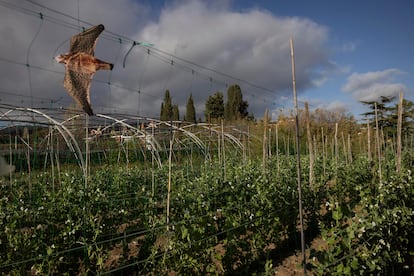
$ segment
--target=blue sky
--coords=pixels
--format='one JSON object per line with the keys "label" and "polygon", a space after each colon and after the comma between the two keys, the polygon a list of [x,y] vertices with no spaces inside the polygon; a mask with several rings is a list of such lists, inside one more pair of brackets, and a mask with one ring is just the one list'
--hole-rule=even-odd
{"label": "blue sky", "polygon": [[[241,85],[244,98],[249,102],[249,111],[260,119],[267,107],[275,117],[281,109],[286,111],[293,107],[289,39],[294,37],[298,94],[301,106],[307,100],[312,108],[323,108],[331,110],[346,110],[357,117],[366,110],[359,100],[374,100],[381,96],[392,96],[403,90],[406,98],[413,100],[414,38],[412,34],[414,2],[401,0],[393,1],[319,1],[315,1],[179,0],[154,1],[146,0],[90,0],[86,1],[20,0],[3,0],[0,4],[0,34],[4,41],[0,45],[0,99],[2,103],[20,106],[68,106],[74,103],[62,86],[64,66],[53,62],[53,56],[67,51],[69,38],[84,28],[103,23],[106,29],[97,43],[96,56],[115,64],[113,72],[97,72],[91,87],[91,102],[95,112],[108,113],[119,112],[158,117],[165,90],[169,89],[175,104],[179,105],[181,115],[185,113],[186,100],[192,93],[198,112],[197,117],[204,117],[205,100],[216,91],[226,92],[227,86],[236,83]],[[154,43],[154,48],[134,47],[127,57],[133,41],[148,41]]]}
{"label": "blue sky", "polygon": [[350,74],[382,71],[392,68],[400,70],[402,75],[398,74],[392,82],[404,84],[407,89],[405,93],[407,98],[413,100],[413,85],[414,61],[413,57],[414,37],[410,34],[414,25],[414,18],[412,14],[414,7],[414,2],[401,0],[395,1],[357,1],[353,0],[347,1],[261,1],[236,1],[232,3],[243,9],[248,9],[255,6],[268,10],[276,15],[305,17],[329,28],[328,48],[331,52],[331,59],[340,66],[347,68],[347,73],[334,75],[322,86],[314,89],[310,89],[301,95],[306,99],[320,98],[328,102],[348,102],[353,103],[348,108],[357,116],[365,109],[359,104],[349,94],[342,91]]}
{"label": "blue sky", "polygon": [[[333,50],[333,59],[339,64],[350,67],[350,73],[363,73],[381,71],[393,68],[400,70],[403,74],[395,76],[394,83],[403,83],[406,87],[405,96],[413,101],[413,79],[414,65],[411,58],[414,45],[414,37],[410,35],[414,20],[411,13],[414,8],[414,3],[410,1],[384,1],[311,1],[318,4],[313,7],[308,7],[299,13],[325,25],[330,29],[331,37],[328,43]],[[304,95],[310,97],[314,94],[326,95],[326,99],[332,101],[339,100],[352,102],[354,99],[348,94],[341,92],[341,88],[346,82],[348,75],[335,77],[324,87],[310,91]],[[357,114],[363,110],[357,102],[352,110]],[[351,45],[350,51],[341,51],[341,45]],[[340,93],[329,93],[330,88]],[[294,11],[298,10],[290,7]]]}

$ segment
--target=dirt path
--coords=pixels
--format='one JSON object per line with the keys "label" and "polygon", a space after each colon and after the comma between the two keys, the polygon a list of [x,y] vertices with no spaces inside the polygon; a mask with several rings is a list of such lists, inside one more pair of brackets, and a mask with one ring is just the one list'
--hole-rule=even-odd
{"label": "dirt path", "polygon": [[[288,276],[303,275],[302,259],[302,255],[300,251],[297,251],[296,253],[284,259],[281,264],[276,267],[275,271],[275,275],[282,276]],[[311,247],[305,251],[307,262],[309,262],[310,254],[310,249],[319,250],[323,250],[324,247],[326,247],[326,242],[319,237],[316,237],[311,243]],[[316,275],[312,271],[308,269],[306,275]]]}

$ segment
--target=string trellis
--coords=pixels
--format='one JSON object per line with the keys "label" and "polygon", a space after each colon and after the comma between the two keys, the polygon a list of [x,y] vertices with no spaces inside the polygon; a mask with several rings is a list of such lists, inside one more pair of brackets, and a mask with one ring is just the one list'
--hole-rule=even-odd
{"label": "string trellis", "polygon": [[[250,94],[256,91],[274,96],[274,92],[270,89],[261,86],[240,78],[235,77],[231,75],[196,63],[181,57],[171,54],[164,50],[158,49],[151,43],[141,41],[137,41],[126,36],[109,31],[105,31],[101,38],[119,44],[115,61],[119,60],[121,44],[126,45],[128,42],[132,44],[124,56],[123,61],[123,67],[127,66],[127,59],[134,48],[141,49],[148,52],[147,59],[155,59],[164,62],[171,68],[171,60],[175,69],[186,72],[193,78],[203,79],[204,78],[210,81],[210,84],[214,84],[225,89],[229,82],[238,82],[250,87],[253,89],[246,89],[244,94]],[[6,1],[2,0],[0,4],[1,5],[17,12],[23,13],[31,16],[42,17],[42,22],[47,21],[55,25],[58,25],[78,31],[80,23],[88,27],[93,25],[86,21],[49,7],[32,0],[26,0],[31,6],[20,4],[10,3]],[[119,84],[113,85],[113,76],[111,73],[107,81],[111,94],[113,88],[117,86],[123,86],[121,88],[134,93],[138,90],[139,98],[142,96],[156,98],[160,98],[151,91],[145,91],[142,86],[143,80],[138,78],[138,89],[134,87],[126,87]],[[132,64],[134,71],[137,66],[141,66],[141,64]],[[169,80],[172,76],[168,73],[166,82],[169,83]],[[44,70],[50,70],[52,69],[39,66]],[[66,40],[58,47],[60,48]],[[36,66],[31,64],[30,67]]]}

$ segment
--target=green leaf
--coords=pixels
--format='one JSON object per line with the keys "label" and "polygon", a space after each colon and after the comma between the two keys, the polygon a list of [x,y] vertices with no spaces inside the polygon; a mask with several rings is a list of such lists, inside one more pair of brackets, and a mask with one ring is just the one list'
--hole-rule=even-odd
{"label": "green leaf", "polygon": [[341,262],[337,267],[336,273],[337,272],[338,274],[342,274],[344,270],[344,266]]}
{"label": "green leaf", "polygon": [[185,239],[188,235],[188,229],[184,227],[182,227],[182,239]]}
{"label": "green leaf", "polygon": [[51,255],[53,253],[53,249],[50,247],[48,247],[47,250],[47,255]]}
{"label": "green leaf", "polygon": [[349,232],[349,241],[351,244],[352,240],[353,239],[355,238],[355,233],[354,229],[351,229]]}
{"label": "green leaf", "polygon": [[333,219],[336,219],[334,220],[339,221],[343,216],[342,212],[340,207],[338,205],[338,208],[333,211],[332,214]]}
{"label": "green leaf", "polygon": [[347,267],[344,267],[344,269],[343,274],[347,275],[351,275],[351,269],[348,265]]}

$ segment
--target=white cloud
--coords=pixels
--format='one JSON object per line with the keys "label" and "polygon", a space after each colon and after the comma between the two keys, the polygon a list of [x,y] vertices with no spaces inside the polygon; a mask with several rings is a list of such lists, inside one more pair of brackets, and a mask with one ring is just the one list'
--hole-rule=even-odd
{"label": "white cloud", "polygon": [[390,97],[397,96],[399,92],[402,92],[406,90],[406,86],[402,84],[396,83],[397,84],[385,83],[377,83],[379,84],[374,84],[366,88],[362,89],[359,90],[354,93],[354,97],[360,101],[375,101],[379,100],[381,96],[388,97]]}
{"label": "white cloud", "polygon": [[[156,47],[197,63],[217,70],[270,89],[274,91],[273,95],[240,82],[243,93],[250,104],[249,110],[261,116],[265,107],[287,93],[291,93],[291,73],[289,39],[293,35],[295,44],[296,68],[298,91],[321,84],[326,77],[325,69],[332,66],[325,53],[324,44],[328,36],[326,28],[307,19],[294,17],[286,17],[280,18],[260,10],[250,10],[244,13],[234,12],[226,8],[211,8],[207,5],[199,1],[193,1],[185,5],[176,6],[175,9],[165,10],[161,13],[159,20],[143,28],[137,36],[142,37],[143,40],[155,43]],[[213,93],[215,89],[225,92],[226,88],[223,84],[211,86],[203,80],[192,78],[188,72],[181,72],[174,70],[175,87],[170,85],[172,94],[176,101],[184,104],[188,93],[182,93],[183,87],[190,79],[194,82],[192,87],[198,87],[199,93],[193,89],[194,99],[204,103],[208,96]],[[219,82],[231,84],[237,81],[206,71],[201,70],[205,78],[211,77]],[[164,66],[156,70],[151,68],[151,74],[164,78],[168,77],[169,71]],[[162,95],[163,91],[157,91],[158,95]]]}
{"label": "white cloud", "polygon": [[371,101],[378,100],[382,96],[396,96],[399,92],[407,90],[406,86],[400,83],[396,83],[396,77],[405,73],[395,68],[393,68],[380,71],[371,72],[363,73],[354,73],[349,76],[346,83],[343,87],[343,91],[347,93],[351,93],[353,97],[359,101]]}
{"label": "white cloud", "polygon": [[[128,56],[126,67],[122,69],[122,61],[131,44],[108,38],[109,33],[104,32],[97,44],[96,57],[116,64],[113,73],[99,72],[95,75],[91,91],[92,106],[96,112],[109,112],[102,107],[110,106],[112,110],[126,110],[135,114],[139,105],[141,115],[158,116],[165,89],[169,89],[174,103],[180,105],[181,115],[185,112],[186,100],[191,92],[199,109],[196,117],[204,117],[201,111],[208,96],[218,90],[226,93],[226,86],[237,82],[241,85],[244,97],[249,103],[248,110],[261,117],[265,109],[292,91],[289,38],[294,37],[295,47],[297,88],[299,92],[324,83],[330,68],[336,67],[329,59],[325,44],[328,38],[328,29],[306,18],[292,17],[278,17],[262,10],[253,9],[242,12],[232,11],[228,0],[223,4],[219,1],[207,4],[203,1],[180,1],[164,6],[158,16],[149,18],[155,12],[148,6],[143,6],[132,0],[112,1],[90,0],[79,4],[79,18],[93,24],[104,24],[107,31],[154,43],[156,48],[257,85],[270,89],[272,93],[192,65],[153,51],[149,55],[144,48],[135,47]],[[52,61],[52,56],[68,50],[68,38],[78,32],[61,22],[69,22],[76,25],[77,21],[19,0],[16,5],[53,17],[56,22],[44,21],[37,37],[34,41],[29,56],[31,65],[47,70],[30,69],[32,79],[29,83],[27,67],[18,65],[11,65],[0,60],[0,82],[4,91],[17,91],[28,96],[30,85],[34,96],[55,99],[63,97],[60,104],[65,106],[73,102],[61,85],[64,67]],[[33,15],[2,7],[0,11],[0,35],[7,38],[0,46],[0,58],[8,58],[15,62],[25,62],[28,47],[42,21]],[[37,1],[41,4],[77,18],[77,1],[58,2],[50,0]],[[106,84],[109,80],[114,85],[110,87]],[[18,104],[28,105],[27,100]]]}
{"label": "white cloud", "polygon": [[349,111],[350,106],[346,103],[339,101],[335,101],[328,103],[329,104],[319,106],[320,109],[323,109],[334,112],[345,113],[348,109]]}

